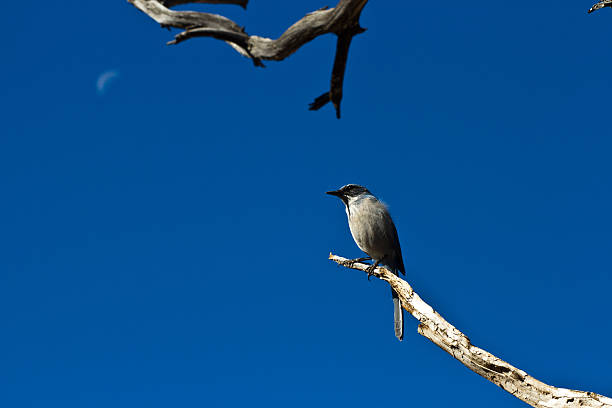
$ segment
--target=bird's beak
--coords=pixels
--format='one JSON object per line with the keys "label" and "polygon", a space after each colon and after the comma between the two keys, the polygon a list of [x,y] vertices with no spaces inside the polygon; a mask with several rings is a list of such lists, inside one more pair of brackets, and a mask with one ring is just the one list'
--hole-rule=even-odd
{"label": "bird's beak", "polygon": [[326,194],[333,195],[333,196],[342,197],[342,193],[339,191],[327,191]]}

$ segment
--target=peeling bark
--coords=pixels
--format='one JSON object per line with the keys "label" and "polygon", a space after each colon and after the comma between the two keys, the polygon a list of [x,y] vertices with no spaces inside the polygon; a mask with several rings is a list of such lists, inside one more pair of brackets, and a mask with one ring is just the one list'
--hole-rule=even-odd
{"label": "peeling bark", "polygon": [[[377,267],[373,275],[389,283],[392,288],[399,294],[403,307],[419,321],[418,332],[433,342],[471,370],[495,384],[531,406],[541,408],[582,408],[587,407],[612,408],[612,399],[598,394],[555,387],[541,382],[519,369],[500,359],[488,352],[471,344],[469,338],[448,322],[431,307],[421,299],[408,283],[395,275],[384,267]],[[370,265],[362,263],[357,263],[345,258],[330,254],[329,259],[345,267],[366,272]]]}
{"label": "peeling bark", "polygon": [[169,45],[178,44],[189,39],[199,37],[210,37],[226,42],[242,55],[251,59],[255,65],[263,67],[262,60],[283,60],[295,52],[303,45],[322,35],[331,33],[338,36],[336,53],[329,90],[317,98],[310,105],[309,110],[317,110],[331,101],[336,110],[336,116],[340,119],[340,105],[343,93],[343,83],[350,44],[354,36],[365,31],[359,24],[360,15],[368,0],[340,0],[334,9],[325,7],[308,14],[289,27],[279,38],[273,39],[247,34],[242,27],[226,17],[214,14],[199,12],[170,10],[170,7],[181,4],[194,3],[235,4],[246,8],[248,0],[127,0],[132,4],[164,27],[173,27],[185,30],[175,36],[174,40],[168,42]]}

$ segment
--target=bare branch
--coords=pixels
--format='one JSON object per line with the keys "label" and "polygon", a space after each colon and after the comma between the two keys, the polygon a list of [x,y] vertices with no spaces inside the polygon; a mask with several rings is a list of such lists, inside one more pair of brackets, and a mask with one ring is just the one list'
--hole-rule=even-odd
{"label": "bare branch", "polygon": [[309,106],[309,110],[317,110],[319,109],[330,101],[332,102],[336,110],[336,115],[339,120],[341,118],[340,105],[342,97],[344,77],[350,44],[354,35],[364,32],[366,30],[356,25],[351,31],[338,35],[336,54],[332,72],[331,87],[330,91],[323,94],[317,98]]}
{"label": "bare branch", "polygon": [[191,3],[198,3],[219,4],[233,4],[238,5],[246,9],[249,0],[161,0],[160,2],[165,6],[169,8],[177,5]]}
{"label": "bare branch", "polygon": [[588,13],[592,13],[592,12],[605,7],[612,7],[612,0],[602,0],[592,6],[589,10]]}
{"label": "bare branch", "polygon": [[[540,382],[523,371],[498,358],[484,350],[472,345],[468,337],[440,316],[433,308],[423,301],[407,282],[398,277],[384,267],[377,267],[374,272],[375,276],[389,283],[394,290],[399,294],[403,307],[419,321],[418,332],[430,340],[474,372],[485,378],[533,407],[544,408],[582,408],[587,407],[612,408],[612,399],[595,393],[559,388]],[[369,265],[362,263],[355,263],[348,259],[330,254],[329,259],[345,267],[366,272]]]}
{"label": "bare branch", "polygon": [[314,111],[331,101],[335,107],[339,119],[344,75],[351,41],[354,36],[365,31],[359,24],[360,15],[368,0],[340,0],[335,8],[323,8],[308,14],[288,28],[278,39],[272,39],[248,34],[237,24],[228,18],[214,14],[199,12],[170,10],[169,7],[180,4],[193,3],[219,3],[236,4],[246,7],[247,0],[202,0],[198,1],[178,0],[127,0],[164,27],[174,27],[186,30],[176,35],[168,44],[176,44],[195,37],[210,37],[225,41],[242,55],[251,58],[257,66],[263,66],[260,60],[283,60],[295,52],[305,44],[324,34],[332,33],[338,36],[336,55],[329,91],[319,97],[309,107]]}

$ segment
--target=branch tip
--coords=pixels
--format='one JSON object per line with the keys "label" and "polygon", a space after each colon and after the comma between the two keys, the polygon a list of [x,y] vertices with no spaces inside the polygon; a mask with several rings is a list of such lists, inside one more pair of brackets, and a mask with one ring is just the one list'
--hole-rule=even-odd
{"label": "branch tip", "polygon": [[330,102],[330,94],[329,92],[325,92],[314,100],[313,102],[309,104],[309,109],[310,111],[314,111],[318,110],[329,102]]}
{"label": "branch tip", "polygon": [[612,0],[602,0],[598,2],[591,7],[588,12],[589,14],[597,10],[601,9],[605,7],[612,7]]}

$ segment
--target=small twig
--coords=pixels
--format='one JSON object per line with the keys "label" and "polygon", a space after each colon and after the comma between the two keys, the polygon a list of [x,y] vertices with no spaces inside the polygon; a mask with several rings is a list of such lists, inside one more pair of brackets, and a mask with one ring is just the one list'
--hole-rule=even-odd
{"label": "small twig", "polygon": [[592,6],[589,10],[588,13],[592,13],[592,12],[605,7],[612,7],[612,0],[602,0]]}
{"label": "small twig", "polygon": [[[389,283],[392,288],[399,294],[403,307],[419,321],[418,332],[433,342],[474,372],[492,382],[533,407],[585,408],[583,407],[612,408],[612,399],[595,393],[559,388],[540,382],[523,371],[498,358],[484,350],[472,345],[468,337],[440,316],[433,308],[423,301],[407,282],[395,275],[387,269],[379,266],[374,271],[373,275]],[[362,263],[355,263],[348,259],[330,254],[329,259],[345,267],[362,271],[367,273],[369,265]]]}

